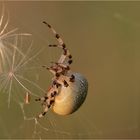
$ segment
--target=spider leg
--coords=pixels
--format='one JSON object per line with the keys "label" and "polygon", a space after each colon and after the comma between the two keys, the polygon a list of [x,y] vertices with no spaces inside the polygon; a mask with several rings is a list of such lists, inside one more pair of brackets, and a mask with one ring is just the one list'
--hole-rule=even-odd
{"label": "spider leg", "polygon": [[56,78],[57,78],[62,75],[66,75],[64,74],[67,73],[70,69],[70,67],[65,65],[66,64],[63,64],[55,62],[50,62],[56,65],[50,66],[52,67],[48,67],[44,65],[43,64],[43,68],[45,68],[51,72],[55,77]]}
{"label": "spider leg", "polygon": [[[67,46],[63,44],[61,47],[61,45],[57,45],[53,44],[55,45],[49,45],[49,47],[58,47],[63,49],[63,52],[60,57],[58,61],[58,63],[64,63],[64,62],[68,64],[66,65],[69,65],[73,62],[72,57],[72,56],[69,51],[66,47]],[[67,62],[65,62],[67,58],[68,58]]]}
{"label": "spider leg", "polygon": [[63,53],[60,58],[59,57],[58,63],[64,63],[67,57],[68,59],[68,61],[67,62],[69,66],[72,62],[72,56],[69,51],[66,47],[65,43],[64,43],[59,34],[57,34],[57,33],[50,24],[49,24],[45,21],[42,22],[49,27],[52,31],[56,38],[59,44],[60,45],[55,45],[55,44],[53,45],[49,45],[49,47],[59,47],[63,49]]}
{"label": "spider leg", "polygon": [[44,117],[46,113],[47,113],[49,108],[51,107],[54,102],[55,98],[53,96],[53,98],[49,100],[48,104],[46,104],[46,105],[43,112],[38,115],[38,118],[40,118]]}
{"label": "spider leg", "polygon": [[[75,77],[72,73],[70,77],[69,76],[65,76],[65,73],[68,73],[66,72],[70,70],[70,67],[65,65],[65,64],[58,63],[56,62],[51,62],[54,63],[60,67],[62,68],[62,69],[58,71],[52,67],[47,67],[47,68],[52,74],[53,72],[53,76],[54,74],[56,79],[57,79],[58,83],[67,87],[68,85],[67,81],[74,82],[75,81]],[[64,79],[68,79],[66,80],[62,80],[62,76],[63,78]],[[59,80],[59,78],[61,75],[61,80]],[[44,65],[43,67],[45,67]],[[61,82],[62,81],[64,82]]]}
{"label": "spider leg", "polygon": [[[62,71],[59,73],[56,72],[55,74],[57,78],[58,77],[61,75],[63,75],[64,77],[65,73],[68,73],[66,72],[70,70],[70,67],[64,64],[55,62],[51,62],[57,65],[62,68]],[[72,82],[76,81],[75,80],[75,77],[72,73],[70,77],[69,76],[69,81]]]}
{"label": "spider leg", "polygon": [[63,63],[53,62],[51,62],[51,63],[56,65],[67,70],[70,70],[70,67],[67,65]]}
{"label": "spider leg", "polygon": [[49,24],[45,21],[42,22],[49,27],[52,31],[58,41],[61,46],[63,46],[64,42],[63,41],[60,37],[58,33],[57,35],[57,33],[50,24]]}
{"label": "spider leg", "polygon": [[46,95],[46,96],[36,99],[36,101],[42,101],[42,106],[43,104],[44,108],[43,112],[39,114],[37,118],[41,118],[41,117],[45,116],[45,115],[48,111],[48,110],[53,104],[55,100],[55,97],[58,93],[58,87],[53,83],[52,82],[52,87],[51,87]]}
{"label": "spider leg", "polygon": [[49,109],[47,105],[46,106],[43,112],[39,114],[37,118],[41,118],[45,116],[45,115],[48,111],[48,109]]}
{"label": "spider leg", "polygon": [[41,101],[45,102],[48,98],[49,97],[43,97],[35,99],[35,101]]}
{"label": "spider leg", "polygon": [[45,106],[44,111],[38,115],[38,118],[43,118],[41,117],[45,116],[45,114],[49,111],[47,110],[51,107],[55,100],[55,95],[56,97],[57,93],[55,90],[53,93],[52,92],[50,98],[46,99],[48,100],[44,102],[46,103]]}

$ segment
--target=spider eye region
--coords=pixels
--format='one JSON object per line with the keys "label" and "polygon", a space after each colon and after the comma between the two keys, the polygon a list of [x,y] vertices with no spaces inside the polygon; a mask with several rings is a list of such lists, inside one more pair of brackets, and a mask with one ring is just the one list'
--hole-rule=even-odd
{"label": "spider eye region", "polygon": [[58,114],[61,115],[67,115],[71,114],[77,110],[78,110],[78,109],[83,103],[85,101],[88,90],[88,83],[85,77],[81,74],[77,73],[73,73],[73,74],[75,78],[74,82],[70,82],[68,83],[69,85],[68,87],[62,86],[62,87],[59,93],[55,98],[55,101],[52,107],[53,111]]}

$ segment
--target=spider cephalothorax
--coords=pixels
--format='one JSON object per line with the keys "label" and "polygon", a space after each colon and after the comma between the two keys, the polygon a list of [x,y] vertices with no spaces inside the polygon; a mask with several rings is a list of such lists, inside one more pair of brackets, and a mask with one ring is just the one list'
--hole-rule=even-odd
{"label": "spider cephalothorax", "polygon": [[49,45],[49,47],[57,47],[62,48],[63,52],[58,61],[59,62],[52,62],[52,64],[50,67],[42,66],[45,67],[55,76],[52,79],[52,83],[49,89],[45,94],[44,97],[42,97],[35,100],[37,101],[41,101],[44,108],[44,111],[37,117],[39,118],[43,117],[47,112],[50,107],[52,107],[53,111],[61,115],[67,115],[72,113],[77,110],[84,101],[86,97],[88,88],[88,83],[85,77],[82,75],[78,73],[75,73],[70,70],[70,65],[73,61],[72,60],[72,56],[69,51],[66,47],[65,43],[63,41],[53,28],[48,23],[44,21],[43,23],[49,27],[51,29],[55,36],[58,42],[58,45],[54,44],[55,45]]}

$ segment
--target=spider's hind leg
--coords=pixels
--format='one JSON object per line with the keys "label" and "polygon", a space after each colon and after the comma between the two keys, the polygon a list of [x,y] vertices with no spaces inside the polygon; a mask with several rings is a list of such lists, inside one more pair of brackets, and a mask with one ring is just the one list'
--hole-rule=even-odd
{"label": "spider's hind leg", "polygon": [[45,104],[44,103],[45,106],[43,112],[38,115],[38,118],[40,118],[44,117],[46,113],[47,113],[49,109],[52,105],[53,104],[55,99],[54,98],[54,97],[50,100]]}
{"label": "spider's hind leg", "polygon": [[58,92],[58,88],[53,82],[51,87],[44,97],[42,97],[35,100],[38,101],[42,101],[42,104],[44,108],[43,112],[39,114],[37,118],[41,118],[45,116],[45,115],[48,111],[49,109],[53,104],[55,100],[55,96],[57,96]]}

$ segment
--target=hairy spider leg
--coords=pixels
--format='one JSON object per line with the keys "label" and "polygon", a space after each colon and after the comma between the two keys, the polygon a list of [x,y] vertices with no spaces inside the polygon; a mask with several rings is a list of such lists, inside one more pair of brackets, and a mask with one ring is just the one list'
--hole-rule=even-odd
{"label": "hairy spider leg", "polygon": [[[72,56],[69,51],[66,47],[66,46],[59,34],[55,31],[53,27],[45,21],[42,22],[49,27],[52,31],[56,38],[59,44],[60,45],[54,45],[56,44],[52,45],[49,45],[49,47],[59,47],[63,49],[63,53],[59,59],[58,62],[52,62],[54,63],[61,68],[62,68],[60,71],[61,74],[63,74],[70,70],[70,69],[69,65],[73,62],[72,57]],[[52,67],[47,67],[48,70],[55,75],[57,75],[55,74],[60,72],[58,72]],[[71,75],[70,80],[72,82],[74,82],[74,77],[75,79],[74,75]],[[67,62],[64,61],[68,58]]]}
{"label": "hairy spider leg", "polygon": [[[69,51],[66,47],[65,43],[63,41],[58,33],[54,30],[52,26],[45,21],[42,22],[49,27],[52,31],[55,36],[55,37],[57,40],[59,44],[60,45],[53,44],[55,45],[49,45],[49,47],[59,47],[63,49],[63,52],[58,61],[58,63],[64,64],[65,62],[66,63],[66,65],[69,65],[73,62],[72,57],[72,56]],[[65,58],[67,58],[68,58],[67,62],[64,61],[67,59]]]}
{"label": "hairy spider leg", "polygon": [[47,94],[45,94],[45,96],[34,100],[37,101],[41,101],[44,108],[43,112],[39,114],[37,118],[42,118],[48,111],[48,110],[53,104],[55,100],[55,97],[58,93],[59,87],[56,86],[58,85],[52,84],[51,88],[48,90]]}

